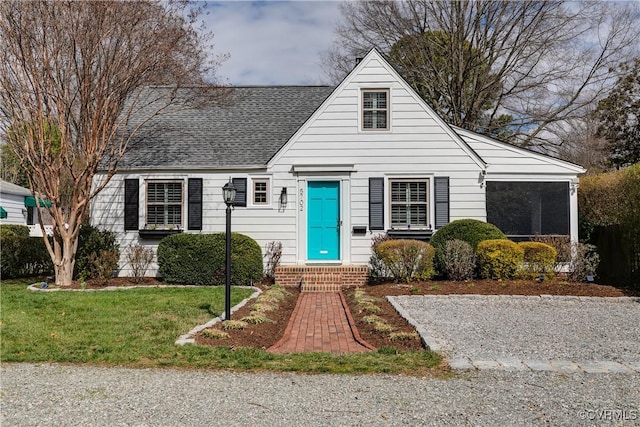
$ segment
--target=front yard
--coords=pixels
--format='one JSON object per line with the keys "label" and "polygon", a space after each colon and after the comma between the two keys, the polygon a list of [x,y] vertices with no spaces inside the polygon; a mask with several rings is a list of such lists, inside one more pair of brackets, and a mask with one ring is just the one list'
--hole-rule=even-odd
{"label": "front yard", "polygon": [[[220,314],[224,306],[224,291],[223,287],[161,288],[90,292],[34,292],[26,290],[27,285],[35,280],[11,280],[0,283],[2,310],[0,316],[0,358],[2,362],[37,362],[82,363],[139,367],[178,367],[224,369],[343,373],[399,373],[413,375],[422,375],[442,371],[439,367],[441,360],[434,352],[422,351],[397,352],[387,348],[375,352],[337,356],[324,353],[274,355],[261,348],[229,345],[209,346],[175,346],[174,341],[182,334]],[[233,288],[232,301],[234,305],[253,292],[249,290]]]}

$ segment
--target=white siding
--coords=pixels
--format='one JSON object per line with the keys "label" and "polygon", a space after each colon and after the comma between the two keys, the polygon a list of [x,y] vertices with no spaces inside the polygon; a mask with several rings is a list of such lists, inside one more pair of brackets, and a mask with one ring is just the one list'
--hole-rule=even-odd
{"label": "white siding", "polygon": [[[293,178],[291,171],[296,165],[323,165],[344,164],[353,165],[353,172],[336,175],[348,183],[349,193],[341,195],[343,204],[349,202],[342,228],[343,248],[342,260],[346,263],[368,264],[372,234],[354,236],[351,231],[353,226],[368,225],[369,214],[368,195],[369,177],[399,177],[430,178],[432,194],[434,176],[450,176],[450,219],[471,218],[486,220],[486,213],[484,191],[478,179],[483,165],[471,152],[415,94],[388,65],[383,63],[375,52],[364,59],[356,72],[346,79],[276,157],[270,166],[277,181]],[[361,89],[390,89],[390,131],[361,131],[360,115]],[[300,263],[305,261],[305,226],[300,223],[297,259],[290,257],[295,248],[289,248],[282,260],[287,263]],[[299,173],[299,189],[304,188],[305,178],[318,179],[322,173],[307,175]],[[389,227],[389,201],[385,205],[385,228]],[[304,224],[306,212],[299,212],[298,222]],[[388,182],[385,180],[385,199],[388,199]],[[433,206],[429,221],[433,224]]]}
{"label": "white siding", "polygon": [[7,212],[7,218],[0,219],[0,224],[12,224],[27,225],[27,220],[25,204],[25,195],[20,195],[4,193],[1,193],[0,204]]}
{"label": "white siding", "polygon": [[[251,199],[251,177],[270,177],[271,205],[267,207],[237,207],[232,214],[232,230],[253,237],[263,249],[270,241],[280,241],[283,245],[282,264],[306,263],[306,181],[316,179],[339,180],[341,184],[341,263],[346,264],[368,264],[372,233],[356,236],[352,234],[352,226],[368,226],[369,213],[368,198],[369,177],[385,177],[385,228],[389,228],[388,178],[429,178],[431,196],[429,222],[434,222],[433,193],[434,177],[449,177],[450,207],[450,220],[469,218],[486,220],[484,173],[496,173],[495,177],[522,178],[523,173],[555,179],[573,179],[582,168],[519,150],[508,150],[498,142],[465,134],[466,142],[438,117],[376,52],[372,51],[367,56],[277,154],[264,171],[251,172],[245,171],[132,171],[116,175],[92,205],[92,224],[117,232],[121,245],[121,275],[131,275],[125,260],[125,251],[130,244],[139,242],[155,247],[159,241],[140,240],[137,231],[124,231],[124,178],[140,178],[140,227],[144,226],[145,206],[145,179],[184,179],[185,198],[188,178],[203,178],[203,233],[225,232],[225,207],[220,190],[230,177],[247,178],[247,201]],[[361,131],[361,89],[389,89],[390,123],[387,131]],[[288,204],[284,210],[279,207],[278,200],[282,187],[287,187]],[[575,227],[577,215],[572,215],[572,231]],[[155,264],[149,274],[155,274],[158,268]],[[183,219],[187,214],[186,202],[183,209]],[[572,211],[577,209],[572,198]]]}
{"label": "white siding", "polygon": [[[252,174],[242,173],[214,173],[207,171],[194,171],[189,173],[159,172],[122,173],[115,176],[93,202],[91,219],[93,225],[116,232],[120,244],[121,256],[119,265],[120,269],[119,276],[131,276],[130,268],[126,261],[126,249],[133,244],[142,244],[157,249],[158,240],[141,239],[137,231],[124,231],[124,179],[140,179],[139,208],[139,226],[144,228],[146,189],[144,184],[146,180],[184,180],[184,191],[183,198],[186,202],[187,178],[203,178],[203,230],[184,230],[185,233],[219,233],[225,231],[226,206],[222,199],[222,188],[229,178],[248,178],[248,200],[251,196],[250,187]],[[295,246],[295,215],[292,208],[280,213],[277,203],[282,184],[271,185],[271,205],[267,207],[236,207],[232,212],[232,231],[248,235],[256,240],[263,250],[270,241],[282,241],[284,247],[290,249]],[[295,181],[291,179],[289,205],[293,206]],[[183,229],[186,228],[187,206],[185,201],[183,208]],[[155,261],[147,275],[154,275],[158,272]],[[255,174],[263,178],[266,174]]]}

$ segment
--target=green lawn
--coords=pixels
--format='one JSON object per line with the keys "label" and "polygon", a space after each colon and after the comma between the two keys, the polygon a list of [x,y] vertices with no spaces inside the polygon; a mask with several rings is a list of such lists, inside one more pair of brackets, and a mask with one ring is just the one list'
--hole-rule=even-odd
{"label": "green lawn", "polygon": [[[223,347],[175,346],[174,342],[182,334],[220,314],[224,306],[224,287],[142,289],[92,292],[31,292],[25,287],[35,280],[11,280],[0,282],[0,361],[5,362],[39,362],[84,363],[146,367],[170,366],[174,367],[225,368],[253,370],[300,371],[306,372],[359,373],[388,372],[421,375],[439,364],[440,358],[434,353],[423,351],[397,354],[389,350],[370,353],[339,356],[321,353],[284,355],[274,355],[258,349],[246,348],[233,350]],[[252,290],[233,288],[232,305],[251,295]]]}

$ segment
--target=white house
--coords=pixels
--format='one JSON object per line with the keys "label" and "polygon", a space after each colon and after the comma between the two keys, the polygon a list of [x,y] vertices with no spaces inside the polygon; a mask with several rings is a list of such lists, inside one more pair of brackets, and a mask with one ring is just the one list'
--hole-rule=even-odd
{"label": "white house", "polygon": [[[568,235],[577,240],[577,175],[585,170],[577,165],[517,147],[446,124],[415,92],[375,49],[371,51],[337,87],[301,86],[232,88],[231,102],[222,105],[214,102],[195,109],[167,114],[143,126],[121,164],[120,170],[93,203],[91,218],[93,224],[116,232],[122,249],[135,242],[155,247],[163,235],[180,231],[187,233],[225,232],[225,208],[221,188],[230,178],[239,190],[232,222],[232,230],[251,236],[263,247],[272,240],[283,243],[281,282],[312,280],[310,275],[353,278],[366,275],[372,237],[380,232],[402,237],[428,239],[438,228],[455,219],[470,218],[493,222],[514,239],[526,239],[537,233]],[[129,275],[129,268],[122,258],[120,275]]]}
{"label": "white house", "polygon": [[[38,210],[36,206],[36,200],[29,189],[0,179],[0,224],[15,224],[28,226],[30,230],[30,237],[42,237],[42,233],[38,219]],[[51,234],[51,227],[48,212],[43,217],[45,220],[45,232]],[[41,199],[40,203],[50,203]]]}

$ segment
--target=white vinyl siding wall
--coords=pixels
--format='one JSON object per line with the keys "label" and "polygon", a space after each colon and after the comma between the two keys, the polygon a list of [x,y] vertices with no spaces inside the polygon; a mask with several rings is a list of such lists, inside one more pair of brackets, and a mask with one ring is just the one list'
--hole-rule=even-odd
{"label": "white vinyl siding wall", "polygon": [[[472,150],[442,122],[375,52],[371,52],[328,98],[324,103],[262,170],[129,171],[118,174],[94,202],[92,208],[92,224],[117,231],[123,254],[130,243],[139,241],[137,231],[123,232],[124,179],[183,180],[185,187],[188,178],[203,178],[203,230],[185,232],[208,233],[223,232],[225,227],[225,205],[222,200],[221,188],[230,178],[247,178],[248,201],[252,200],[252,178],[270,177],[268,206],[235,207],[232,214],[232,230],[253,237],[263,249],[272,241],[282,242],[283,250],[281,261],[283,265],[302,264],[306,262],[306,187],[309,180],[336,180],[340,182],[341,234],[341,263],[346,264],[367,264],[370,256],[371,238],[383,230],[356,235],[351,232],[354,226],[369,226],[369,178],[384,178],[384,210],[385,229],[390,229],[390,180],[426,180],[429,185],[428,217],[430,223],[434,223],[434,180],[438,177],[449,177],[449,203],[450,221],[465,218],[486,219],[484,171],[490,176],[493,170],[503,171],[506,179],[539,167],[555,179],[570,179],[580,173],[568,167],[538,156],[520,156],[515,168],[510,169],[512,151],[493,151],[495,145],[475,140],[470,142]],[[363,89],[388,91],[388,130],[379,132],[362,129],[361,93]],[[283,187],[287,188],[287,206],[283,209],[277,201]],[[140,216],[144,219],[145,187],[140,184]],[[130,275],[123,256],[120,275]],[[489,158],[488,168],[473,150]],[[572,192],[572,210],[577,211],[577,200]],[[141,241],[145,245],[156,246],[159,241]],[[577,221],[572,228],[577,237]],[[186,219],[186,206],[182,214]]]}
{"label": "white vinyl siding wall", "polygon": [[[354,235],[351,231],[353,226],[369,225],[369,177],[385,177],[385,229],[390,228],[389,179],[429,179],[429,221],[433,223],[433,176],[450,176],[450,219],[473,218],[486,220],[484,192],[477,179],[482,169],[432,114],[405,84],[397,79],[383,63],[374,57],[365,63],[358,74],[350,76],[329,98],[325,108],[321,108],[276,157],[271,167],[277,182],[284,178],[291,183],[294,178],[298,180],[297,193],[289,196],[290,203],[295,205],[306,178],[303,173],[295,177],[290,172],[292,166],[310,164],[321,165],[344,164],[353,165],[354,171],[338,177],[349,184],[349,194],[343,193],[342,204],[349,203],[343,223],[343,263],[368,264],[372,234]],[[361,130],[360,115],[361,90],[389,90],[389,131],[383,132]],[[296,246],[284,247],[283,263],[304,263],[304,247],[299,241],[297,259],[292,258]],[[306,231],[301,223],[298,230],[301,235]]]}

